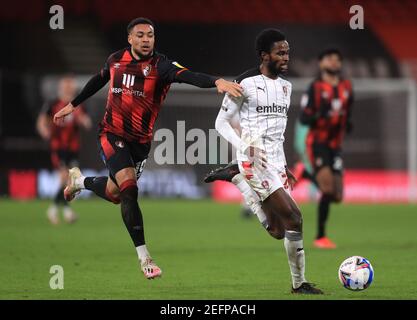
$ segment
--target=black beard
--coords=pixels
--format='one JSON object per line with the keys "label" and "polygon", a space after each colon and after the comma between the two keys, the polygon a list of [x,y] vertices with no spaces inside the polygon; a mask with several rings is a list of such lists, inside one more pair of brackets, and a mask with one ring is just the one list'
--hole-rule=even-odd
{"label": "black beard", "polygon": [[276,77],[279,76],[280,72],[279,69],[276,68],[276,63],[270,62],[267,64],[267,68],[269,72],[271,75]]}
{"label": "black beard", "polygon": [[339,75],[340,75],[341,71],[340,69],[334,70],[328,69],[324,69],[323,71],[329,74],[334,76]]}

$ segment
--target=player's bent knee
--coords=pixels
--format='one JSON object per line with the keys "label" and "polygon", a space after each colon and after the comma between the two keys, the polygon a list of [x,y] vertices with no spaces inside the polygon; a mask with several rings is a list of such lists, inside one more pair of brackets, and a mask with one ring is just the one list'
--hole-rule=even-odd
{"label": "player's bent knee", "polygon": [[125,181],[135,180],[136,177],[135,170],[133,167],[130,167],[122,169],[115,174],[115,178],[120,187],[121,187],[122,183],[127,182]]}
{"label": "player's bent knee", "polygon": [[127,189],[138,189],[137,186],[136,180],[132,179],[129,179],[121,183],[119,188],[120,190],[120,194],[124,193]]}
{"label": "player's bent knee", "polygon": [[303,219],[300,211],[298,210],[297,210],[295,219],[295,223],[297,227],[301,232],[303,224]]}
{"label": "player's bent knee", "polygon": [[268,233],[274,238],[278,240],[281,240],[285,238],[285,232],[279,230],[271,229],[267,231],[269,232]]}
{"label": "player's bent knee", "polygon": [[122,203],[128,201],[137,201],[138,193],[138,189],[137,185],[136,180],[132,179],[129,179],[120,184],[120,200]]}
{"label": "player's bent knee", "polygon": [[286,228],[289,230],[300,231],[302,230],[303,219],[302,218],[301,212],[297,209],[292,209],[292,211],[287,222]]}
{"label": "player's bent knee", "polygon": [[114,194],[110,192],[108,188],[106,188],[105,192],[107,197],[112,203],[116,204],[120,204],[121,200],[120,199],[120,195],[118,194]]}

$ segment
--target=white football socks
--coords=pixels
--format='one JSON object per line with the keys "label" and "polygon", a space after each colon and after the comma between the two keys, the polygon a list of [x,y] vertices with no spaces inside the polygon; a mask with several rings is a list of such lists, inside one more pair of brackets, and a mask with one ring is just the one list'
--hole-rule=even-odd
{"label": "white football socks", "polygon": [[151,258],[146,246],[147,245],[143,245],[136,247],[138,257],[141,263],[143,263],[147,260],[145,259]]}
{"label": "white football socks", "polygon": [[[303,246],[302,232],[291,231],[287,230],[285,234],[284,244],[287,255],[291,273],[293,288],[296,289],[300,287],[306,281],[305,276],[305,254]],[[231,182],[239,189],[243,196],[246,203],[257,216],[262,225],[267,229],[267,221],[265,213],[262,209],[261,202],[257,194],[255,193],[247,182],[242,174],[238,174],[233,177]]]}
{"label": "white football socks", "polygon": [[260,200],[257,194],[255,193],[247,182],[242,174],[238,174],[233,177],[231,181],[240,191],[243,197],[246,204],[256,215],[263,226],[267,229],[267,219],[265,213],[263,212]]}
{"label": "white football socks", "polygon": [[302,283],[306,282],[305,275],[305,255],[303,247],[303,241],[301,232],[291,231],[286,230],[285,234],[284,245],[287,253],[288,259],[289,264],[292,277],[293,287],[295,289],[299,288],[302,284]]}

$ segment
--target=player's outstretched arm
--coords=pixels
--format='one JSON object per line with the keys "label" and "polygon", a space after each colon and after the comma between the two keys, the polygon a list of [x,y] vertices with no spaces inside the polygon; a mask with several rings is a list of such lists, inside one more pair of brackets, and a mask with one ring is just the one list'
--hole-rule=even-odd
{"label": "player's outstretched arm", "polygon": [[87,83],[77,97],[75,97],[73,101],[70,103],[75,107],[76,107],[83,102],[93,95],[106,85],[110,78],[110,75],[108,71],[106,72],[101,72],[93,76]]}
{"label": "player's outstretched arm", "polygon": [[77,97],[75,97],[73,101],[67,105],[65,107],[55,114],[53,120],[56,125],[62,123],[65,117],[73,112],[77,106],[93,95],[103,87],[104,87],[111,77],[107,69],[105,72],[101,72],[92,77],[87,83]]}
{"label": "player's outstretched arm", "polygon": [[189,70],[185,70],[180,72],[175,76],[177,81],[186,83],[202,88],[208,88],[217,87],[217,91],[222,94],[227,93],[234,97],[241,97],[243,92],[242,87],[237,83],[228,81],[224,79],[220,78],[213,77],[213,76],[202,73],[193,72]]}
{"label": "player's outstretched arm", "polygon": [[215,84],[217,88],[217,90],[220,94],[227,93],[236,98],[241,97],[243,93],[243,89],[242,88],[238,83],[234,82],[226,81],[225,79],[219,78],[221,79],[216,80]]}

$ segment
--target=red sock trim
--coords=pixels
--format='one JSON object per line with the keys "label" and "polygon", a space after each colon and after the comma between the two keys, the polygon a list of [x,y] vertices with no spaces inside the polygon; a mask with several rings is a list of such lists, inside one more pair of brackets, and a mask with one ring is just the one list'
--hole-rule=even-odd
{"label": "red sock trim", "polygon": [[126,189],[130,187],[137,187],[137,185],[136,180],[132,179],[130,179],[125,181],[120,185],[119,190],[120,188],[120,192],[122,192]]}

